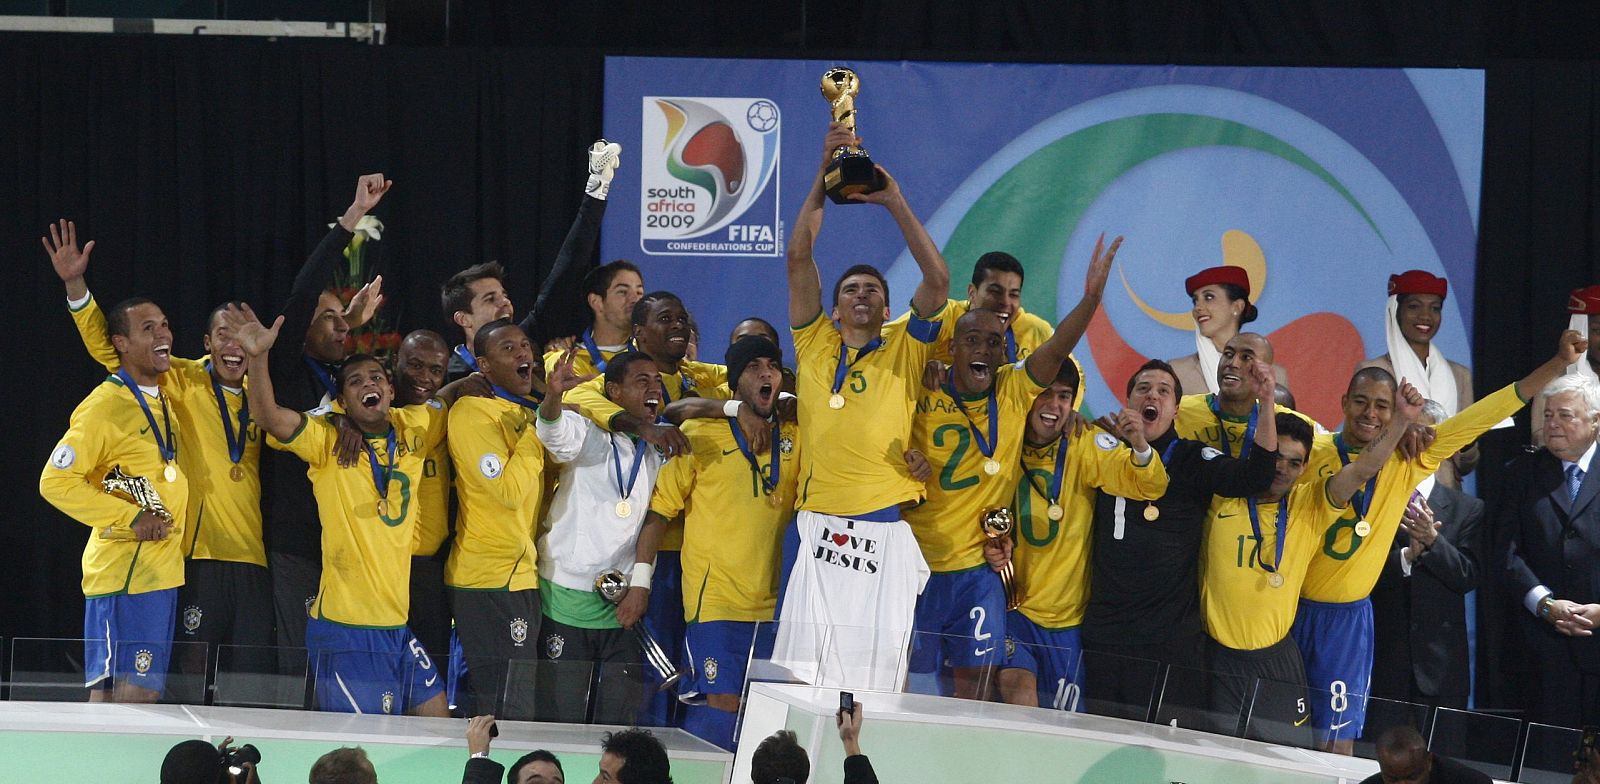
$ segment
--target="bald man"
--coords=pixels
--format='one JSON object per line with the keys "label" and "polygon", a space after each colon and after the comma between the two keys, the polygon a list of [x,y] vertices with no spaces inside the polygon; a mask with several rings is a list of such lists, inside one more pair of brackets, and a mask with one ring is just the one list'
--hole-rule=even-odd
{"label": "bald man", "polygon": [[[426,650],[442,654],[449,650],[451,614],[443,580],[444,557],[447,553],[442,546],[450,532],[450,498],[453,474],[447,441],[442,438],[437,447],[426,457],[417,495],[420,506],[416,525],[410,579],[410,600],[408,625]],[[393,360],[392,374],[396,406],[421,405],[435,397],[444,382],[448,367],[449,347],[441,335],[429,330],[415,330],[403,339]]]}
{"label": "bald man", "polygon": [[1425,741],[1415,728],[1407,725],[1388,728],[1378,739],[1376,750],[1380,772],[1363,780],[1360,784],[1492,784],[1493,779],[1482,773],[1452,760],[1430,753]]}

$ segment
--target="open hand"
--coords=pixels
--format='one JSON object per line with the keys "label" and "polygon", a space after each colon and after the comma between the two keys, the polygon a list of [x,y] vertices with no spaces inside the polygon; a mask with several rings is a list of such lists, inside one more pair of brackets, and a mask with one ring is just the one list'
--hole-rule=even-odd
{"label": "open hand", "polygon": [[250,357],[258,357],[266,354],[274,345],[285,318],[280,314],[270,328],[263,325],[247,303],[236,306],[230,305],[221,312],[223,323],[231,329],[243,352]]}
{"label": "open hand", "polygon": [[78,280],[84,277],[91,252],[96,243],[91,240],[79,250],[75,222],[63,218],[56,224],[49,225],[49,237],[41,237],[41,242],[49,257],[56,273],[63,282]]}

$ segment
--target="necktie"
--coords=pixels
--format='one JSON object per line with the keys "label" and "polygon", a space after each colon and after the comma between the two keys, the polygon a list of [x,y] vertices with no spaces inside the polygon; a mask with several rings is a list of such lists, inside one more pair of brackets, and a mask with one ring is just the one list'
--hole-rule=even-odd
{"label": "necktie", "polygon": [[1568,465],[1566,472],[1567,476],[1567,491],[1569,496],[1569,500],[1575,500],[1580,488],[1585,472],[1579,468],[1577,464]]}

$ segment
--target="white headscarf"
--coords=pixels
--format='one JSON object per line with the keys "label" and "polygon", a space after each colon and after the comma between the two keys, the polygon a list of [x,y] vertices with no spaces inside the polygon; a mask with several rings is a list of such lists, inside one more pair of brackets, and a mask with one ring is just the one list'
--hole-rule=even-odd
{"label": "white headscarf", "polygon": [[1210,393],[1217,394],[1219,390],[1217,375],[1220,362],[1220,352],[1215,346],[1212,340],[1202,335],[1197,325],[1195,330],[1196,350],[1201,372]]}
{"label": "white headscarf", "polygon": [[1459,403],[1458,391],[1449,363],[1435,343],[1430,340],[1426,364],[1420,361],[1400,330],[1398,322],[1398,295],[1388,295],[1386,309],[1385,334],[1389,357],[1394,370],[1396,382],[1409,381],[1424,398],[1436,401],[1445,409],[1448,418],[1458,413]]}
{"label": "white headscarf", "polygon": [[[1568,366],[1567,373],[1583,375],[1592,381],[1600,381],[1586,354],[1580,356],[1574,364]],[[1586,338],[1589,338],[1588,323],[1588,314],[1572,314],[1570,321],[1569,329],[1577,331]]]}

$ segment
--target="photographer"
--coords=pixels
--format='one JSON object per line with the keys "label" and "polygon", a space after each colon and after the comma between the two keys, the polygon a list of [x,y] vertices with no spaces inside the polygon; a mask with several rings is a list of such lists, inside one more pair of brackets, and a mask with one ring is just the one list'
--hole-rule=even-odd
{"label": "photographer", "polygon": [[[807,753],[798,745],[795,732],[781,730],[762,740],[751,758],[751,777],[753,784],[806,784],[811,770]],[[862,705],[855,702],[851,711],[839,710],[836,717],[840,737],[847,755],[844,764],[844,784],[877,784],[877,779],[869,760],[861,751],[858,740],[862,719]]]}
{"label": "photographer", "polygon": [[[490,714],[469,719],[466,737],[470,755],[465,767],[462,784],[497,784],[504,767],[489,758],[490,742],[498,734],[494,730],[494,717]],[[564,773],[559,759],[547,751],[539,749],[520,757],[505,776],[506,784],[564,784]]]}
{"label": "photographer", "polygon": [[247,744],[241,747],[231,747],[233,737],[228,737],[215,746],[198,739],[182,741],[171,748],[163,761],[160,772],[160,784],[259,784],[256,766],[261,756],[254,746]]}

